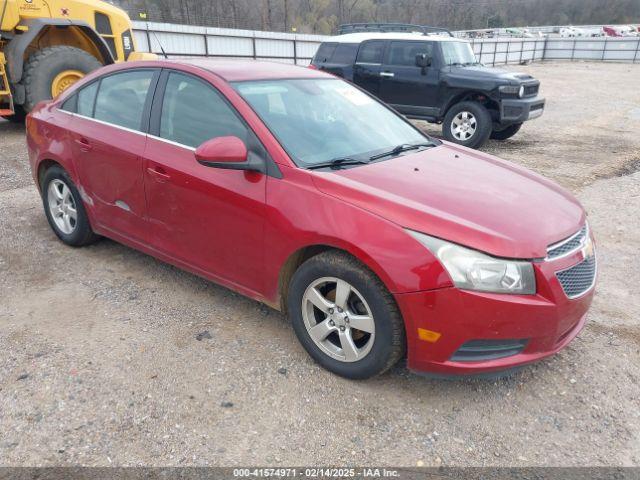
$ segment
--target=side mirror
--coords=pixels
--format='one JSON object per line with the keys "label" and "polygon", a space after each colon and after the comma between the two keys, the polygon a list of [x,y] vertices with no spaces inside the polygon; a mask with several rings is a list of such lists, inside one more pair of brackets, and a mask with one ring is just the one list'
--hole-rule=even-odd
{"label": "side mirror", "polygon": [[255,171],[265,173],[266,169],[264,162],[258,157],[248,152],[246,145],[240,138],[233,136],[224,136],[215,138],[207,141],[200,145],[195,151],[195,158],[200,164],[208,167],[225,169]]}
{"label": "side mirror", "polygon": [[427,54],[423,53],[421,54],[417,54],[415,59],[416,65],[416,66],[420,67],[424,69],[430,66],[431,66],[432,61],[432,57]]}

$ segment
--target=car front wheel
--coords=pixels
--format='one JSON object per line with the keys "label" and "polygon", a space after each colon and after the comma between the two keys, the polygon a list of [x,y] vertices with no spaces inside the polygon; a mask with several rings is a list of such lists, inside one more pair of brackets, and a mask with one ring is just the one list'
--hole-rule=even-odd
{"label": "car front wheel", "polygon": [[391,368],[404,355],[405,347],[404,324],[393,297],[377,277],[353,257],[341,252],[330,251],[315,256],[303,263],[291,280],[287,302],[288,309],[297,337],[310,355],[324,368],[347,378],[362,379],[380,374]]}
{"label": "car front wheel", "polygon": [[489,137],[492,131],[492,122],[490,113],[484,106],[476,102],[470,101],[464,101],[452,106],[446,114],[443,123],[443,136],[449,141],[471,148],[478,148],[484,144]]}

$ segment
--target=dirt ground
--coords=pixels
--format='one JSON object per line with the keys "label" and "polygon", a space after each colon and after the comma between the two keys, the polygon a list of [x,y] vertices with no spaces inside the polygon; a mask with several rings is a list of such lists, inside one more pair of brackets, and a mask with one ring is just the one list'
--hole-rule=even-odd
{"label": "dirt ground", "polygon": [[22,128],[0,121],[0,465],[269,465],[518,465],[640,465],[640,296],[632,291],[640,282],[640,88],[640,65],[555,63],[513,68],[539,77],[548,101],[545,116],[528,124],[511,141],[488,143],[485,150],[528,167],[567,186],[585,205],[598,242],[599,284],[586,329],[566,350],[509,378],[498,380],[432,380],[409,372],[403,365],[374,380],[355,382],[336,377],[315,365],[301,348],[285,318],[271,309],[108,240],[80,250],[63,246],[49,229],[29,172]]}

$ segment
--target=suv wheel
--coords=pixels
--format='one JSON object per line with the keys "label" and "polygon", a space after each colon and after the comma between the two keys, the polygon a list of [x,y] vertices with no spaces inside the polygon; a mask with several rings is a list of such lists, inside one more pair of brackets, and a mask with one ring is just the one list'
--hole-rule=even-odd
{"label": "suv wheel", "polygon": [[445,117],[443,123],[443,136],[449,141],[471,148],[478,148],[484,144],[491,134],[492,130],[492,124],[491,115],[485,107],[477,102],[466,101],[456,104],[450,108]]}
{"label": "suv wheel", "polygon": [[514,124],[510,125],[505,128],[492,131],[490,138],[496,140],[505,140],[513,136],[521,129],[522,123]]}
{"label": "suv wheel", "polygon": [[320,254],[306,261],[296,272],[291,281],[287,302],[288,310],[298,339],[310,355],[324,368],[347,378],[362,379],[383,373],[394,365],[404,355],[405,347],[404,323],[392,296],[376,276],[353,257],[343,253],[334,251]]}

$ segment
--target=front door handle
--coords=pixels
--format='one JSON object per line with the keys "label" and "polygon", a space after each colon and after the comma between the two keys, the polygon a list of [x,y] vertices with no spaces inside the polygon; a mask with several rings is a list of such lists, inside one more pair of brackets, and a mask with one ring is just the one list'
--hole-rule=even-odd
{"label": "front door handle", "polygon": [[381,72],[380,75],[382,77],[387,77],[391,78],[395,76],[396,75],[392,72]]}
{"label": "front door handle", "polygon": [[76,144],[79,146],[80,150],[84,152],[88,152],[92,150],[93,148],[87,139],[83,138],[80,138],[75,140]]}
{"label": "front door handle", "polygon": [[169,180],[170,176],[163,168],[159,166],[152,166],[154,167],[149,167],[147,168],[147,172],[152,176],[156,178],[159,182],[165,182]]}

